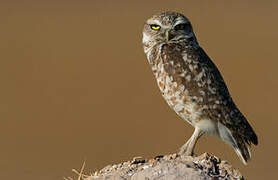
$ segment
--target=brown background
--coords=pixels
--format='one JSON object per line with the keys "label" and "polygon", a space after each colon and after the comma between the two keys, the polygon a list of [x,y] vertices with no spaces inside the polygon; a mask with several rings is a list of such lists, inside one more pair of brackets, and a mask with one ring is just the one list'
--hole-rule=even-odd
{"label": "brown background", "polygon": [[277,51],[278,31],[278,1],[231,1],[227,3],[223,1],[185,1],[176,0],[166,1],[104,1],[96,0],[30,1],[0,0],[0,112],[1,116],[0,135],[1,140],[0,161],[0,179],[43,180],[60,179],[64,176],[72,176],[71,168],[79,169],[85,159],[87,173],[101,168],[108,164],[128,160],[135,156],[152,157],[159,154],[174,153],[191,135],[193,128],[177,116],[167,105],[162,98],[142,50],[141,39],[142,24],[151,15],[163,10],[178,10],[191,19],[199,42],[220,69],[235,101],[254,128],[259,138],[259,146],[251,149],[253,153],[252,160],[247,167],[242,165],[233,150],[215,137],[203,137],[197,145],[197,153],[210,152],[228,161],[240,169],[247,179],[277,179],[277,129],[278,123],[276,115],[277,109],[277,93],[278,89],[277,78],[278,55]]}

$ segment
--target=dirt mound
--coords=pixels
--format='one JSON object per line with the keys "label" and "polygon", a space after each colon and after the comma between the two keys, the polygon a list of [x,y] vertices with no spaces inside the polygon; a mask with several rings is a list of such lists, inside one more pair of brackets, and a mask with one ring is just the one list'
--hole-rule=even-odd
{"label": "dirt mound", "polygon": [[148,160],[141,158],[134,158],[133,160],[113,165],[109,165],[99,171],[95,172],[91,176],[82,175],[77,179],[92,180],[99,180],[101,179],[110,180],[159,180],[157,179],[168,180],[174,179],[177,180],[187,179],[194,180],[204,180],[211,179],[215,180],[220,179],[242,180],[244,179],[239,170],[235,169],[225,161],[221,161],[218,157],[212,155],[205,153],[197,157],[185,156],[181,156],[176,154],[172,154],[163,156],[158,156],[152,159]]}

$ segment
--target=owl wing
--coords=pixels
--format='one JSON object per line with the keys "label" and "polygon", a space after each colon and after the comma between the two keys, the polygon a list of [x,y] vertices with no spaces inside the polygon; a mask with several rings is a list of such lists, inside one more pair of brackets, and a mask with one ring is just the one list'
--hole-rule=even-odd
{"label": "owl wing", "polygon": [[199,56],[199,61],[201,65],[206,69],[207,76],[211,81],[211,87],[208,86],[206,87],[215,90],[215,94],[213,94],[211,98],[214,96],[215,99],[219,104],[215,107],[212,106],[212,109],[210,109],[210,116],[217,119],[234,134],[237,136],[249,145],[252,143],[256,145],[258,144],[258,140],[256,135],[254,131],[244,116],[238,109],[232,99],[230,95],[227,87],[217,67],[216,66],[200,46],[197,51]]}

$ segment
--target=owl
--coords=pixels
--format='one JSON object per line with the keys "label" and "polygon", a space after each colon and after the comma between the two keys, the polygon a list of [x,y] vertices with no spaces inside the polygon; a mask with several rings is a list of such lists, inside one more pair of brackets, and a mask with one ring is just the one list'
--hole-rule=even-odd
{"label": "owl", "polygon": [[142,41],[144,50],[162,95],[168,104],[177,114],[181,118],[193,126],[195,129],[192,135],[189,139],[180,149],[179,154],[192,155],[197,141],[203,134],[209,134],[217,136],[226,143],[232,146],[242,162],[246,165],[251,156],[249,148],[253,142],[256,146],[258,143],[257,137],[251,126],[232,100],[226,85],[218,69],[198,43],[191,24],[189,20],[182,14],[175,12],[163,12],[153,16],[144,23]]}

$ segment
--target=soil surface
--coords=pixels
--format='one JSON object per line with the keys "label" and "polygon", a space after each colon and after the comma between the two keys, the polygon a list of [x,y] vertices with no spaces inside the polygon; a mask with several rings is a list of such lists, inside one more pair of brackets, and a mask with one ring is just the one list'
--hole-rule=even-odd
{"label": "soil surface", "polygon": [[242,180],[244,179],[239,170],[234,168],[225,161],[221,161],[218,157],[205,153],[197,157],[185,156],[181,155],[173,154],[162,156],[158,156],[152,159],[148,160],[141,158],[134,158],[133,160],[113,165],[109,165],[98,171],[94,173],[90,176],[83,176],[83,180],[99,180],[103,179],[108,180],[170,180],[207,180],[211,179],[216,180],[220,179],[235,180]]}

